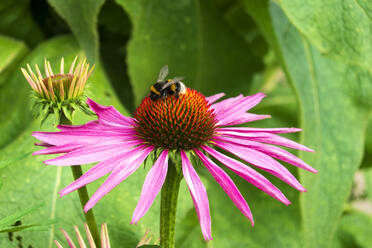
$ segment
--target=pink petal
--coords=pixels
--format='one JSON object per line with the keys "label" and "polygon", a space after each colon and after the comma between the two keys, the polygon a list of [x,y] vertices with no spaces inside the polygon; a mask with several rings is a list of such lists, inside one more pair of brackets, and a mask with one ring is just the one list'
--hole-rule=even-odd
{"label": "pink petal", "polygon": [[239,157],[249,163],[277,177],[291,186],[300,191],[306,191],[305,189],[289,171],[282,165],[275,160],[265,154],[250,148],[218,141],[215,141],[215,145]]}
{"label": "pink petal", "polygon": [[134,139],[135,130],[125,130],[118,132],[119,131],[97,130],[92,130],[88,131],[72,131],[50,132],[33,132],[32,136],[42,141],[52,145],[64,145],[72,143],[81,144],[85,145],[88,144],[96,144],[102,141],[108,141],[116,139],[117,140],[123,140]]}
{"label": "pink petal", "polygon": [[226,111],[233,106],[235,106],[242,98],[243,100],[243,95],[241,94],[235,97],[229,98],[228,98],[224,100],[217,103],[211,105],[211,109],[213,109],[217,117],[222,113]]}
{"label": "pink petal", "polygon": [[134,133],[134,131],[133,127],[129,126],[119,126],[121,127],[104,124],[100,123],[96,120],[92,121],[90,121],[85,124],[81,125],[59,125],[56,127],[62,131],[93,131],[97,130],[108,131],[117,132]]}
{"label": "pink petal", "polygon": [[246,140],[243,140],[239,138],[219,137],[215,137],[219,140],[232,143],[236,145],[246,146],[247,147],[252,148],[268,155],[272,157],[276,158],[305,170],[309,171],[313,173],[317,173],[317,170],[313,168],[309,165],[294,155],[285,150],[281,148],[270,145],[264,144],[258,142]]}
{"label": "pink petal", "polygon": [[73,165],[86,164],[104,160],[110,158],[114,156],[118,153],[129,149],[134,146],[143,143],[140,141],[130,141],[126,142],[117,142],[110,144],[106,145],[100,144],[83,147],[56,158],[44,161],[45,164],[51,165],[55,165],[66,166]]}
{"label": "pink petal", "polygon": [[224,120],[224,119],[219,121],[218,124],[220,126],[228,126],[244,124],[244,123],[251,122],[264,119],[271,118],[271,116],[269,115],[260,115],[249,113],[243,113],[239,116],[238,116],[234,119],[228,119]]}
{"label": "pink petal", "polygon": [[220,113],[219,112],[218,118],[226,120],[231,119],[236,119],[236,117],[245,112],[249,110],[259,103],[265,96],[266,95],[262,93],[258,93],[251,96],[245,97],[242,99],[240,101],[224,111]]}
{"label": "pink petal", "polygon": [[90,107],[97,115],[99,119],[100,122],[113,125],[116,126],[129,126],[133,124],[133,119],[129,117],[124,116],[112,106],[104,106],[99,104],[88,98],[87,103]]}
{"label": "pink petal", "polygon": [[216,101],[222,97],[225,96],[225,93],[220,93],[207,97],[206,98],[207,102],[210,104],[214,103]]}
{"label": "pink petal", "polygon": [[55,245],[56,243],[57,248],[63,248],[63,246],[56,240],[54,240]]}
{"label": "pink petal", "polygon": [[254,132],[262,132],[278,134],[281,133],[290,133],[303,131],[299,128],[259,128],[241,127],[222,127],[224,128],[219,128],[215,131],[226,131],[245,132],[249,132],[247,133]]}
{"label": "pink petal", "polygon": [[134,172],[142,163],[145,159],[154,149],[154,147],[148,147],[140,146],[144,149],[136,153],[131,154],[134,156],[129,157],[118,166],[114,170],[106,180],[100,187],[92,196],[85,206],[83,211],[87,212],[90,209],[105,195]]}
{"label": "pink petal", "polygon": [[259,132],[251,133],[246,133],[231,131],[224,131],[219,133],[221,134],[221,135],[229,137],[238,138],[259,142],[271,144],[278,145],[290,148],[312,152],[314,152],[315,151],[305,146],[293,141],[283,137],[274,134],[268,133]]}
{"label": "pink petal", "polygon": [[187,184],[194,203],[195,207],[199,220],[202,231],[205,241],[212,240],[211,231],[211,221],[208,198],[206,190],[198,175],[193,167],[186,154],[183,150],[181,150],[182,168],[184,177]]}
{"label": "pink petal", "polygon": [[251,168],[246,165],[227,156],[211,148],[206,146],[202,146],[202,150],[203,149],[222,163],[227,167],[233,171],[238,175],[252,184],[261,190],[265,192],[274,198],[282,202],[288,206],[291,202],[285,197],[283,193],[268,180],[263,176]]}
{"label": "pink petal", "polygon": [[164,150],[159,157],[148,173],[146,177],[145,181],[143,185],[141,195],[133,214],[131,224],[136,223],[144,216],[152,204],[162,187],[166,177],[168,168],[168,150]]}
{"label": "pink petal", "polygon": [[242,213],[250,220],[253,226],[254,224],[253,217],[249,207],[247,203],[234,183],[230,177],[219,167],[211,160],[207,157],[199,150],[195,149],[194,151],[201,160],[208,170],[212,175],[225,192]]}
{"label": "pink petal", "polygon": [[70,152],[76,149],[81,148],[81,145],[77,144],[64,144],[66,145],[56,146],[51,146],[41,150],[34,152],[33,155],[43,155],[52,154],[65,153]]}
{"label": "pink petal", "polygon": [[64,229],[61,229],[61,231],[66,239],[66,241],[67,241],[70,248],[76,248],[76,247],[72,240],[68,234]]}
{"label": "pink petal", "polygon": [[56,127],[62,131],[70,131],[84,129],[100,129],[100,125],[101,126],[98,121],[99,120],[93,120],[81,125],[59,125]]}
{"label": "pink petal", "polygon": [[60,196],[61,197],[74,191],[79,188],[92,182],[100,178],[110,172],[116,167],[126,162],[127,158],[133,156],[133,153],[139,152],[142,148],[141,147],[137,147],[132,150],[127,151],[123,153],[120,153],[109,159],[103,161],[99,163],[90,169],[79,178],[65,188],[59,192]]}

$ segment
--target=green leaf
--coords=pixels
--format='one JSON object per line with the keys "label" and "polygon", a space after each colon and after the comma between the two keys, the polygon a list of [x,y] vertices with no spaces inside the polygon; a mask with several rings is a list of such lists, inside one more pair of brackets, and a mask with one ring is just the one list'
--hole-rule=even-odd
{"label": "green leaf", "polygon": [[48,0],[48,3],[53,6],[59,15],[67,22],[79,43],[82,48],[86,52],[87,58],[90,63],[95,63],[99,56],[99,44],[97,28],[97,22],[99,11],[105,0],[90,0],[82,1],[68,0],[64,1],[52,0]]}
{"label": "green leaf", "polygon": [[25,229],[28,229],[39,225],[33,224],[31,225],[24,225],[12,227],[0,228],[0,233],[4,233],[15,232],[21,231]]}
{"label": "green leaf", "polygon": [[213,247],[221,248],[226,247],[272,247],[274,243],[276,247],[302,247],[300,232],[300,211],[298,199],[298,192],[273,177],[263,173],[267,178],[280,188],[292,203],[290,206],[286,206],[272,198],[247,182],[236,176],[231,176],[242,194],[246,199],[251,209],[256,224],[252,227],[249,221],[236,207],[215,181],[210,183],[214,186],[208,188],[208,195],[210,199],[212,219]]}
{"label": "green leaf", "polygon": [[16,1],[10,0],[2,0],[0,3],[0,34],[10,36],[24,41],[31,45],[35,45],[42,40],[43,36],[40,29],[34,21],[31,14],[30,9],[30,0],[20,0]]}
{"label": "green leaf", "polygon": [[280,5],[290,20],[296,27],[322,54],[339,59],[343,63],[360,65],[366,69],[371,70],[372,59],[371,55],[372,51],[372,2],[367,0],[345,0],[343,1],[333,0],[325,2],[321,0],[306,1],[298,0],[279,0]]}
{"label": "green leaf", "polygon": [[[70,233],[74,233],[73,229],[74,225],[82,226],[84,219],[77,192],[72,193],[62,198],[58,198],[58,192],[73,181],[70,167],[46,166],[41,162],[49,158],[46,156],[30,156],[20,161],[16,161],[11,165],[0,170],[0,179],[4,184],[1,190],[0,199],[1,214],[7,215],[32,204],[44,203],[45,205],[38,211],[25,217],[25,223],[37,223],[45,219],[55,219],[56,223],[45,232],[30,232],[26,230],[22,233],[22,238],[27,242],[23,246],[31,245],[35,247],[52,247],[53,238],[62,242],[65,240],[58,228],[63,228]],[[143,219],[136,225],[130,225],[131,215],[137,203],[145,177],[150,166],[145,169],[140,168],[130,177],[122,183],[100,201],[93,209],[96,215],[99,225],[104,222],[108,223],[108,229],[113,247],[135,247],[147,229],[151,231],[154,241],[159,235],[157,231],[159,223],[158,219],[160,202],[158,198],[152,207]],[[41,64],[44,57],[51,58],[52,68],[58,66],[61,56],[64,56],[67,66],[71,63],[75,55],[81,53],[75,40],[70,36],[64,36],[43,43],[28,56],[24,61]],[[34,145],[37,140],[31,136],[32,131],[56,131],[53,125],[53,118],[48,118],[41,130],[39,121],[28,122],[28,127],[23,131],[18,132],[17,138],[0,151],[0,160],[12,157],[16,154],[38,150]],[[127,111],[122,107],[112,90],[99,62],[87,84],[89,97],[103,105],[112,105],[125,115],[128,115]],[[182,182],[180,195],[189,197],[180,197],[178,218],[182,219],[184,215],[192,206],[192,201],[189,195],[186,185]],[[76,112],[74,121],[78,124],[84,123],[88,120],[97,118]],[[102,183],[105,177],[87,186],[91,195]],[[8,247],[11,243],[6,239],[0,239],[0,247]],[[85,171],[92,166],[87,165],[82,167]]]}
{"label": "green leaf", "polygon": [[30,87],[20,71],[18,66],[20,60],[24,57],[28,50],[26,46],[23,42],[10,38],[4,36],[0,36],[0,113],[1,111],[0,120],[0,130],[2,130],[0,138],[0,148],[12,140],[16,136],[18,132],[24,128],[27,123],[31,118],[31,114],[29,113],[28,108],[24,107],[28,97]]}
{"label": "green leaf", "polygon": [[23,42],[16,40],[12,38],[0,35],[0,73],[2,80],[0,81],[0,85],[5,81],[3,76],[6,72],[12,70],[10,69],[14,69],[14,65],[19,62],[20,59],[26,54],[27,50],[27,48]]}
{"label": "green leaf", "polygon": [[18,220],[22,217],[40,208],[44,204],[38,204],[38,205],[30,207],[26,209],[12,214],[5,217],[1,219],[0,220],[0,228],[2,228],[6,226],[8,226],[12,224]]}
{"label": "green leaf", "polygon": [[253,73],[262,68],[260,60],[256,58],[242,38],[224,21],[223,16],[219,14],[209,1],[176,1],[164,0],[155,2],[147,0],[135,1],[115,0],[126,10],[130,17],[133,25],[132,37],[128,47],[128,55],[127,59],[130,79],[133,86],[136,104],[149,92],[150,86],[155,83],[160,69],[165,65],[169,65],[170,77],[181,76],[185,77],[184,81],[187,86],[195,88],[206,95],[217,93],[222,91],[231,94],[237,94],[248,90]]}
{"label": "green leaf", "polygon": [[371,246],[372,242],[371,231],[372,233],[372,217],[361,212],[355,211],[350,212],[352,213],[348,213],[342,217],[339,228],[339,235],[342,241],[347,237],[351,240],[353,247],[367,248]]}
{"label": "green leaf", "polygon": [[368,113],[350,94],[349,89],[359,82],[349,80],[356,77],[362,80],[371,80],[360,68],[328,59],[324,56],[302,36],[289,21],[276,4],[260,1],[255,1],[251,4],[246,0],[248,10],[261,28],[265,36],[277,53],[282,62],[288,78],[293,85],[297,93],[301,111],[301,126],[304,130],[301,134],[301,142],[315,150],[315,154],[300,152],[300,156],[320,172],[316,175],[301,171],[301,180],[308,192],[301,195],[301,203],[304,239],[306,247],[326,247],[331,244],[343,209],[343,204],[346,200],[351,189],[353,176],[361,161],[364,141],[364,135]]}
{"label": "green leaf", "polygon": [[[25,210],[22,210],[11,214],[1,219],[0,220],[0,233],[17,232],[22,230],[27,229],[45,226],[46,223],[42,224],[43,223],[34,224],[30,224],[24,225],[20,223],[21,218],[41,208],[43,204],[38,204],[38,205],[26,208]],[[13,223],[17,223],[18,222],[21,224],[17,225]]]}

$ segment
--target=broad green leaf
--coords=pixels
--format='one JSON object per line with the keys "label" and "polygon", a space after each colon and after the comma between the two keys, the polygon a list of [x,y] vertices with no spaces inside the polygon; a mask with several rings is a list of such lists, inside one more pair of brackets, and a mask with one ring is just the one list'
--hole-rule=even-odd
{"label": "broad green leaf", "polygon": [[30,0],[20,0],[16,1],[10,0],[2,0],[0,3],[0,34],[10,36],[18,39],[23,40],[30,45],[34,46],[35,45],[42,40],[43,36],[42,32],[34,21],[31,14],[30,7]]}
{"label": "broad green leaf", "polygon": [[[20,41],[16,40],[12,38],[0,35],[0,74],[3,78],[4,73],[8,70],[10,70],[14,68],[14,64],[18,62],[27,51],[27,49],[24,43]],[[0,85],[2,82],[1,80]]]}
{"label": "broad green leaf", "polygon": [[[31,116],[27,108],[24,108],[24,105],[27,100],[29,92],[29,87],[27,81],[24,80],[22,74],[17,66],[19,65],[19,61],[25,56],[28,51],[27,47],[23,42],[10,38],[4,36],[0,36],[0,113],[1,111],[0,120],[0,130],[2,130],[0,138],[0,148],[12,140],[27,124]],[[1,161],[2,164],[5,161]]]}
{"label": "broad green leaf", "polygon": [[[326,247],[331,245],[343,208],[343,204],[347,199],[352,183],[353,176],[361,161],[364,142],[364,134],[366,126],[367,113],[349,93],[349,89],[359,82],[349,78],[359,78],[359,80],[370,80],[370,77],[359,68],[331,60],[325,57],[301,35],[289,21],[277,5],[268,2],[256,1],[252,4],[247,1],[247,9],[262,29],[264,34],[281,59],[289,81],[293,84],[298,96],[301,113],[301,126],[304,130],[301,134],[301,142],[315,150],[314,154],[301,152],[300,156],[320,172],[316,175],[301,171],[301,178],[308,192],[301,195],[301,203],[303,223],[303,232],[306,247]],[[263,15],[258,15],[254,7]],[[267,19],[271,17],[272,23]]]}
{"label": "broad green leaf", "polygon": [[372,51],[372,2],[367,0],[347,0],[343,1],[333,0],[328,1],[316,0],[311,1],[293,0],[279,0],[279,3],[290,20],[303,35],[324,55],[334,57],[347,64],[357,64],[371,71],[372,59],[371,55]]}
{"label": "broad green leaf", "polygon": [[355,211],[349,212],[351,213],[346,213],[342,218],[340,224],[339,231],[339,235],[342,241],[345,237],[351,240],[345,242],[353,242],[348,246],[352,245],[355,247],[367,248],[372,246],[372,239],[371,235],[372,229],[372,216],[366,214],[361,212]]}
{"label": "broad green leaf", "polygon": [[164,0],[155,2],[147,0],[135,1],[115,0],[126,10],[130,17],[133,25],[132,37],[128,47],[128,55],[127,59],[129,74],[134,91],[136,104],[149,92],[150,86],[155,83],[160,69],[165,65],[169,65],[170,77],[181,76],[185,77],[184,81],[189,87],[193,87],[207,95],[223,91],[233,95],[248,89],[253,73],[262,67],[261,62],[255,57],[241,37],[233,30],[229,26],[219,14],[209,1],[176,1]]}
{"label": "broad green leaf", "polygon": [[[84,219],[77,193],[74,192],[62,198],[58,198],[58,192],[73,181],[70,167],[46,166],[41,162],[49,156],[29,156],[24,159],[13,163],[0,170],[0,178],[3,183],[0,193],[0,204],[1,214],[5,216],[34,204],[44,203],[46,205],[38,211],[25,217],[25,223],[37,223],[41,220],[50,219],[55,220],[55,224],[50,227],[47,232],[33,232],[26,230],[20,234],[25,242],[24,246],[32,245],[34,247],[53,247],[53,239],[57,239],[63,243],[65,239],[58,229],[63,228],[72,234],[74,225],[82,226]],[[151,167],[147,165],[146,169],[141,168],[124,182],[117,187],[100,201],[94,208],[98,223],[108,222],[108,228],[113,247],[135,247],[147,229],[151,231],[155,240],[158,235],[158,216],[160,203],[158,198],[143,219],[136,225],[130,225],[131,216],[137,203],[146,174]],[[70,36],[64,36],[43,43],[33,51],[22,63],[41,64],[45,56],[51,60],[53,68],[59,65],[60,59],[63,55],[68,66],[76,55],[81,53],[75,40]],[[26,153],[40,149],[34,146],[35,138],[31,137],[31,131],[39,131],[56,130],[53,126],[53,118],[49,118],[41,129],[38,121],[28,122],[27,129],[19,133],[12,143],[0,150],[0,160],[12,158],[18,154]],[[125,115],[128,115],[121,105],[112,91],[100,64],[98,63],[96,69],[88,81],[88,96],[100,103],[106,105],[113,105]],[[182,219],[184,215],[192,206],[192,201],[184,183],[182,183],[180,196],[178,219]],[[105,178],[89,185],[88,189],[91,194],[102,184]],[[84,123],[87,119],[86,115],[82,117],[76,112],[76,123]],[[9,247],[9,239],[0,239],[0,247]],[[92,166],[87,165],[82,168],[86,170]],[[25,83],[24,79],[20,79],[19,83]]]}
{"label": "broad green leaf", "polygon": [[251,209],[256,224],[252,227],[248,219],[245,218],[222,190],[216,182],[213,182],[214,187],[209,188],[209,195],[211,204],[213,241],[213,247],[276,247],[301,247],[300,224],[300,212],[298,198],[298,193],[293,189],[264,173],[263,174],[282,190],[292,203],[291,205],[287,206],[270,197],[245,181],[236,176],[232,177],[243,195],[246,199]]}
{"label": "broad green leaf", "polygon": [[48,3],[53,6],[59,15],[67,22],[79,43],[83,50],[86,52],[88,61],[92,63],[96,62],[99,56],[99,42],[97,28],[97,23],[98,15],[99,11],[105,0],[92,0],[82,1],[68,0],[64,1],[52,0],[48,0]]}

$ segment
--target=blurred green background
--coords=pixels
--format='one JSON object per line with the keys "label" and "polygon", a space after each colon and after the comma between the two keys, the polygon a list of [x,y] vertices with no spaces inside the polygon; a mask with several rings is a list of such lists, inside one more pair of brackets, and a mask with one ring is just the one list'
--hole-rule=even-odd
{"label": "blurred green background", "polygon": [[[236,176],[231,175],[250,205],[256,222],[253,228],[208,173],[198,168],[207,189],[211,205],[213,242],[204,243],[197,217],[186,186],[182,182],[177,216],[176,247],[372,247],[372,125],[370,121],[372,102],[372,0],[279,0],[275,1],[259,0],[158,0],[64,0],[0,0],[0,242],[0,247],[52,247],[53,239],[63,240],[59,227],[72,232],[73,224],[82,228],[84,220],[76,192],[59,199],[57,192],[73,180],[69,168],[46,166],[41,162],[47,157],[34,157],[30,154],[36,150],[31,132],[41,130],[54,130],[52,117],[41,128],[38,120],[33,120],[30,111],[30,88],[19,69],[29,63],[42,65],[44,58],[51,60],[54,69],[63,55],[68,66],[76,55],[85,56],[98,66],[89,81],[88,96],[102,104],[113,105],[124,114],[130,115],[155,81],[160,68],[166,64],[170,67],[170,76],[183,76],[185,84],[200,91],[207,96],[224,91],[229,98],[240,93],[249,94],[263,92],[268,95],[252,112],[272,114],[272,119],[253,123],[258,127],[302,127],[303,133],[289,136],[317,151],[313,154],[297,153],[299,157],[320,171],[315,175],[288,166],[309,191],[301,194],[278,180],[263,172],[274,184],[278,185],[293,203],[288,207],[276,201]],[[99,223],[107,222],[113,247],[135,247],[148,228],[155,241],[158,235],[159,198],[138,225],[128,225],[138,199],[146,173],[150,166],[138,171],[99,202],[94,209]],[[9,234],[9,228],[15,221],[20,219],[25,230]],[[103,180],[89,184],[89,191],[94,192]],[[83,123],[88,118],[76,113],[76,123]]]}

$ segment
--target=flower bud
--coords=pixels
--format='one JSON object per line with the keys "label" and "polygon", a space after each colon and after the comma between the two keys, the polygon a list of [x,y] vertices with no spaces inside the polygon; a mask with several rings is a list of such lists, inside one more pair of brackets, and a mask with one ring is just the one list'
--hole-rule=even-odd
{"label": "flower bud", "polygon": [[85,58],[78,63],[76,67],[75,66],[77,60],[76,56],[70,67],[69,71],[65,73],[64,68],[64,58],[62,57],[59,70],[59,73],[55,74],[52,69],[49,61],[45,59],[44,61],[45,77],[41,72],[37,64],[35,64],[35,69],[36,73],[32,70],[29,64],[27,64],[27,69],[21,68],[23,74],[33,90],[34,102],[32,109],[35,117],[42,116],[42,124],[50,114],[55,113],[56,123],[59,123],[60,117],[64,117],[71,121],[75,110],[79,108],[88,114],[92,114],[85,102],[86,96],[84,95],[84,91],[87,80],[93,71],[94,65],[90,67]]}

